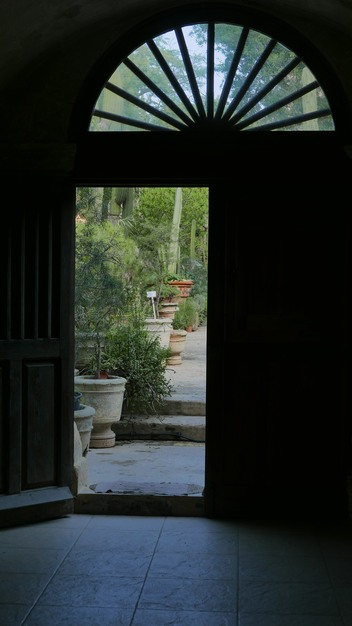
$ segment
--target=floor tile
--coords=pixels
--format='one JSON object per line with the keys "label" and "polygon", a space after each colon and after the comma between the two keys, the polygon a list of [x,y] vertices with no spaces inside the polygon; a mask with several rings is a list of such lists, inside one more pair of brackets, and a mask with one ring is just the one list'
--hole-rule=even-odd
{"label": "floor tile", "polygon": [[136,530],[141,532],[150,531],[159,531],[162,529],[165,522],[165,518],[156,516],[145,517],[133,516],[128,516],[108,515],[106,516],[98,515],[91,516],[89,523],[89,529],[98,528],[117,530]]}
{"label": "floor tile", "polygon": [[36,606],[24,623],[24,626],[121,626],[129,626],[133,612],[132,608],[128,610],[120,608],[64,606]]}
{"label": "floor tile", "polygon": [[37,548],[22,548],[6,547],[2,546],[0,549],[0,566],[2,572],[35,573],[39,574],[46,573],[53,573],[63,560],[68,550],[57,550],[48,548],[40,550]]}
{"label": "floor tile", "polygon": [[15,604],[0,604],[0,626],[19,626],[27,614],[31,607],[31,604],[27,605],[23,604],[13,605]]}
{"label": "floor tile", "polygon": [[346,626],[340,617],[334,616],[308,615],[290,615],[274,614],[268,613],[263,615],[257,614],[246,614],[240,613],[238,626]]}
{"label": "floor tile", "polygon": [[319,543],[315,537],[303,532],[289,532],[273,528],[261,528],[260,526],[256,528],[241,529],[239,533],[239,548],[241,556],[251,554],[262,554],[281,555],[286,556],[290,555],[295,556],[321,556],[321,551]]}
{"label": "floor tile", "polygon": [[[350,527],[310,527],[264,523],[249,523],[201,518],[73,515],[50,521],[0,531],[0,626],[158,626],[164,626],[168,623],[178,626],[352,626],[352,560]],[[242,611],[237,618],[238,603]]]}
{"label": "floor tile", "polygon": [[184,532],[198,532],[229,533],[237,536],[238,532],[238,527],[237,523],[230,520],[212,519],[198,517],[200,518],[180,517],[167,517],[164,522],[163,531],[165,532],[177,530],[181,530]]}
{"label": "floor tile", "polygon": [[151,556],[128,552],[122,552],[121,550],[95,551],[94,554],[90,551],[73,549],[63,562],[58,571],[61,576],[72,575],[83,576],[95,576],[99,571],[99,575],[104,576],[135,577],[133,576],[144,577],[146,574],[151,560]]}
{"label": "floor tile", "polygon": [[339,607],[344,618],[345,616],[352,617],[352,585],[340,585],[334,588],[334,589]]}
{"label": "floor tile", "polygon": [[147,580],[143,589],[139,604],[139,609],[149,609],[205,611],[216,611],[233,612],[237,610],[236,585],[233,580],[228,581],[220,580],[201,580],[169,578]]}
{"label": "floor tile", "polygon": [[27,525],[22,527],[11,528],[0,531],[0,546],[9,546],[25,548],[51,548],[55,549],[72,547],[82,531],[82,528],[68,528],[60,527],[60,532],[56,523],[45,522],[45,523]]}
{"label": "floor tile", "polygon": [[269,583],[249,582],[245,580],[240,582],[240,611],[246,613],[260,613],[316,615],[327,615],[338,616],[339,612],[333,591],[327,584],[303,583]]}
{"label": "floor tile", "polygon": [[340,558],[337,559],[333,558],[326,558],[325,560],[327,569],[330,577],[334,585],[347,584],[352,584],[352,559],[348,559]]}
{"label": "floor tile", "polygon": [[71,514],[66,516],[50,520],[50,526],[56,525],[62,528],[82,528],[86,527],[91,520],[93,515],[80,514],[80,515],[75,514]]}
{"label": "floor tile", "polygon": [[0,572],[0,603],[9,604],[30,604],[35,602],[45,587],[49,579],[49,574],[33,574]]}
{"label": "floor tile", "polygon": [[340,527],[333,527],[330,534],[328,530],[322,530],[318,535],[321,549],[324,555],[328,557],[343,558],[352,558],[352,527],[349,525],[344,525]]}
{"label": "floor tile", "polygon": [[56,606],[105,607],[116,607],[130,609],[134,607],[140,594],[143,583],[143,578],[124,578],[108,576],[102,577],[98,573],[94,576],[62,576],[58,574],[53,578],[40,598],[38,603],[39,605]]}
{"label": "floor tile", "polygon": [[238,543],[236,533],[234,536],[230,533],[210,533],[205,531],[193,532],[171,530],[169,531],[164,531],[161,536],[157,546],[157,552],[181,552],[206,553],[215,553],[220,554],[237,553],[238,547]]}
{"label": "floor tile", "polygon": [[238,568],[237,557],[235,554],[231,555],[221,554],[222,555],[198,553],[196,556],[182,552],[159,552],[154,555],[148,574],[148,579],[155,578],[170,577],[171,574],[173,578],[216,579],[237,579],[237,572]]}
{"label": "floor tile", "polygon": [[244,578],[250,581],[295,582],[321,582],[329,583],[329,576],[323,559],[318,557],[270,555],[256,554],[250,554],[240,558],[239,572],[241,579]]}
{"label": "floor tile", "polygon": [[133,552],[140,555],[150,555],[154,552],[155,546],[159,536],[159,530],[151,530],[141,532],[137,530],[128,530],[93,528],[88,527],[81,534],[75,545],[75,549],[82,550],[87,550],[93,553],[96,551],[119,550],[123,552]]}
{"label": "floor tile", "polygon": [[236,614],[232,613],[218,612],[189,611],[137,610],[131,626],[163,626],[167,625],[178,626],[237,626],[237,619]]}

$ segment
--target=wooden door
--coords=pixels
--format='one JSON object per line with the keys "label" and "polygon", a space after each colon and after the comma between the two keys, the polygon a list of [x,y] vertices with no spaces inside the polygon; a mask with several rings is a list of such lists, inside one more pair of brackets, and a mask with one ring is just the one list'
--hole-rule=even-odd
{"label": "wooden door", "polygon": [[73,408],[73,373],[72,284],[74,253],[74,196],[67,195],[62,183],[53,181],[40,184],[35,180],[8,181],[7,201],[3,200],[0,234],[1,275],[0,362],[0,527],[58,516],[73,510],[73,499],[70,489],[72,470]]}
{"label": "wooden door", "polygon": [[213,185],[210,196],[209,282],[207,434],[207,480],[208,510],[211,514],[260,515],[322,515],[326,517],[345,514],[347,506],[346,478],[351,457],[349,407],[350,337],[349,299],[350,284],[347,249],[349,238],[345,195],[347,178],[342,166],[338,172],[327,154],[316,165],[319,176],[315,176],[308,161],[282,158],[282,165],[239,168],[232,180]]}

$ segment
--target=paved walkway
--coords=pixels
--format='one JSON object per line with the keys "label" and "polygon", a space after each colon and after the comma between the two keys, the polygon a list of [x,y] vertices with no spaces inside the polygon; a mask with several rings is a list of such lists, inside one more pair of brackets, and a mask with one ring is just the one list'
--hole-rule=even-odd
{"label": "paved walkway", "polygon": [[171,366],[166,372],[174,387],[173,395],[165,404],[163,415],[147,419],[121,420],[117,433],[115,448],[99,449],[90,449],[88,453],[88,481],[91,488],[97,493],[169,495],[201,495],[204,486],[205,446],[204,440],[205,434],[206,327],[200,327],[195,331],[188,334],[181,365]]}

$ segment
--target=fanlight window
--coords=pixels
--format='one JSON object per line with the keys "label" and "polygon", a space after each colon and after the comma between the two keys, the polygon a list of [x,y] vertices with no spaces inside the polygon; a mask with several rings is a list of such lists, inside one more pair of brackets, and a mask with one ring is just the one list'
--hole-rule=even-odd
{"label": "fanlight window", "polygon": [[334,130],[334,124],[327,98],[312,72],[295,53],[277,41],[258,31],[237,25],[222,23],[198,24],[175,28],[147,41],[131,53],[115,70],[105,85],[97,100],[90,124],[90,131],[182,131],[208,127],[238,131],[243,130],[310,130],[329,131]]}

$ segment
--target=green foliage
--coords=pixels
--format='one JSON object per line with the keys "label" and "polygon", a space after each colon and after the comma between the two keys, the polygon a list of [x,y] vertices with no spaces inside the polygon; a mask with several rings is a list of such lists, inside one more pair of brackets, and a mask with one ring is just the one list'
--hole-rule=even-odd
{"label": "green foliage", "polygon": [[[93,358],[89,366],[97,375],[101,369],[111,369],[106,341],[107,333],[116,330],[121,320],[143,320],[150,315],[150,302],[147,298],[147,291],[155,290],[157,294],[155,305],[157,309],[160,298],[164,299],[179,295],[178,289],[167,282],[171,279],[192,278],[195,282],[191,293],[206,300],[207,270],[207,226],[208,210],[207,189],[184,189],[180,241],[182,245],[181,272],[172,276],[168,273],[170,234],[175,197],[175,188],[153,188],[134,190],[134,206],[132,214],[122,220],[121,213],[111,215],[111,204],[118,200],[122,203],[130,197],[122,187],[117,195],[116,190],[100,188],[78,188],[77,193],[76,258],[76,295],[75,318],[76,342],[81,342],[82,337],[86,337],[93,351]],[[191,230],[195,235],[193,248],[197,258],[189,259]],[[198,311],[199,317],[204,320],[204,315]],[[198,227],[194,230],[194,219]]]}
{"label": "green foliage", "polygon": [[127,381],[125,389],[123,414],[158,414],[164,401],[172,392],[172,385],[166,377],[166,360],[170,354],[170,349],[161,347],[159,339],[150,335],[142,326],[139,320],[121,322],[109,332],[107,339],[105,355],[113,374],[124,377]]}
{"label": "green foliage", "polygon": [[94,353],[94,363],[93,368],[95,373],[98,377],[101,369],[101,355],[104,338],[118,310],[124,303],[124,291],[121,277],[118,272],[117,260],[114,255],[115,244],[111,224],[98,225],[91,222],[79,222],[76,228],[76,271],[75,294],[75,325],[76,335],[93,343]]}
{"label": "green foliage", "polygon": [[78,221],[76,227],[76,270],[75,293],[75,329],[77,342],[91,344],[94,356],[90,366],[97,376],[103,367],[102,363],[103,357],[102,352],[107,332],[115,324],[118,313],[123,309],[136,305],[141,302],[137,279],[141,270],[135,242],[127,236],[121,223],[113,224],[109,221],[96,222],[91,215],[87,221]]}
{"label": "green foliage", "polygon": [[199,323],[199,317],[197,307],[194,298],[190,296],[185,298],[179,303],[179,307],[175,314],[172,325],[174,329],[181,330],[187,330],[190,326],[197,327]]}
{"label": "green foliage", "polygon": [[203,293],[196,293],[193,297],[198,314],[198,317],[199,325],[205,324],[207,319],[207,296]]}
{"label": "green foliage", "polygon": [[162,284],[160,291],[160,300],[171,300],[175,298],[175,297],[179,295],[179,291],[178,288],[173,286],[166,283],[167,284]]}
{"label": "green foliage", "polygon": [[[177,273],[181,275],[184,271],[185,262],[190,256],[190,247],[192,228],[192,220],[196,221],[194,244],[195,259],[207,268],[208,256],[208,188],[182,188],[182,212],[179,237],[180,255],[180,266]],[[175,188],[142,188],[140,191],[139,202],[134,214],[134,229],[136,233],[144,230],[146,222],[150,225],[150,229],[158,235],[160,230],[163,229],[163,235],[160,239],[160,243],[164,246],[164,255],[163,260],[167,265],[170,259],[166,257],[169,244],[175,199]],[[154,248],[154,263],[155,261],[155,246]]]}

